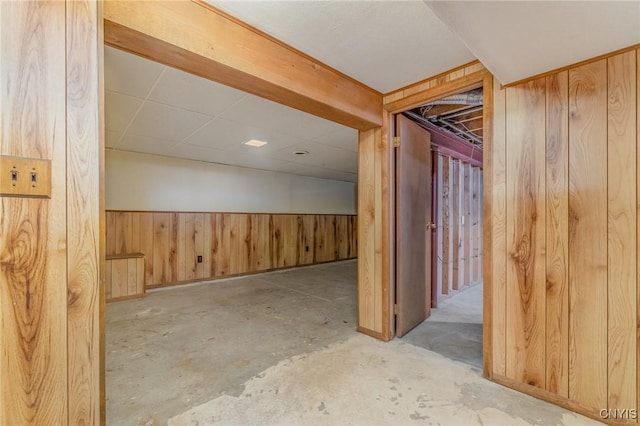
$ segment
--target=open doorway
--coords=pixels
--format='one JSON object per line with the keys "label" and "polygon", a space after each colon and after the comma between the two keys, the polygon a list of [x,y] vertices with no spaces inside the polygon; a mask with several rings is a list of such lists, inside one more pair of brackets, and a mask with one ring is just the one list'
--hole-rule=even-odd
{"label": "open doorway", "polygon": [[395,116],[396,171],[396,334],[409,342],[481,369],[483,365],[482,216],[483,165],[482,160],[483,124],[483,93],[481,87],[430,101]]}
{"label": "open doorway", "polygon": [[285,359],[335,343],[354,333],[357,323],[356,205],[357,131],[122,50],[105,47],[106,149],[105,157],[106,253],[106,413],[108,424],[165,424],[172,417],[224,394],[237,394],[247,380]]}

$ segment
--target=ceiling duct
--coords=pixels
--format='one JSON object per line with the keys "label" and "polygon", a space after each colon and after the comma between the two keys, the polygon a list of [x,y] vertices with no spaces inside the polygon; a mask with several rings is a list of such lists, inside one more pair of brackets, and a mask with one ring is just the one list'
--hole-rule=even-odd
{"label": "ceiling duct", "polygon": [[476,89],[463,93],[450,96],[442,99],[427,103],[424,107],[427,107],[437,105],[462,105],[477,106],[483,104],[483,96],[482,89]]}

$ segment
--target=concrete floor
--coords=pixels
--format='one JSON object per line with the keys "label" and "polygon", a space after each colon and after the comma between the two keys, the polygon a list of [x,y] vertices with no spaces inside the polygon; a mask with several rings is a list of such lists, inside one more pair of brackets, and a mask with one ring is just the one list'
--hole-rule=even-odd
{"label": "concrete floor", "polygon": [[[428,326],[422,325],[404,338],[386,344],[356,333],[356,262],[348,261],[150,293],[146,298],[109,304],[107,308],[107,424],[112,425],[155,424],[186,425],[224,424],[235,425],[260,424],[344,424],[359,425],[382,424],[548,424],[581,425],[591,423],[586,418],[484,380],[475,366],[478,357],[471,357],[471,366],[422,347],[431,345]],[[469,308],[450,300],[449,314],[443,309],[432,313],[432,322],[474,325]],[[468,304],[478,295],[468,293]]]}
{"label": "concrete floor", "polygon": [[403,341],[438,353],[450,359],[462,362],[476,368],[480,372],[482,368],[482,340],[483,290],[482,285],[478,284],[466,289],[451,297],[440,302],[438,309],[432,309],[430,317],[403,337]]}

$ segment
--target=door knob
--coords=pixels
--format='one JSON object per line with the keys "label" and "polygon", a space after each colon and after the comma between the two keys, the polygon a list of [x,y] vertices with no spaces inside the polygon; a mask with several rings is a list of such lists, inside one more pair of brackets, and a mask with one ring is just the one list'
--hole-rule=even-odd
{"label": "door knob", "polygon": [[435,230],[436,228],[436,224],[432,222],[428,222],[426,226],[428,230]]}

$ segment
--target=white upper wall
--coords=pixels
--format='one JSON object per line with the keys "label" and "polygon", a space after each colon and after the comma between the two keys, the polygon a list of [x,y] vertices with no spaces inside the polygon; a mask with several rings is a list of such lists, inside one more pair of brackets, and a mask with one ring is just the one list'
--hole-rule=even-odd
{"label": "white upper wall", "polygon": [[507,84],[550,71],[620,49],[640,43],[640,1],[432,1],[424,1],[446,25],[454,32],[501,83]]}
{"label": "white upper wall", "polygon": [[108,210],[230,212],[346,214],[356,214],[355,183],[331,180],[254,169],[107,149],[105,162],[106,206]]}

